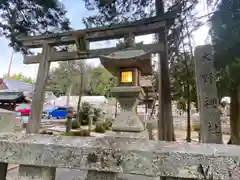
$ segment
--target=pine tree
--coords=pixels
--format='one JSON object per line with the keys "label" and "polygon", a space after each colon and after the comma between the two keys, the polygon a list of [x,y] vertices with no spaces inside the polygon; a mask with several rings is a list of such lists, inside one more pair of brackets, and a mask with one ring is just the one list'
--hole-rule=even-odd
{"label": "pine tree", "polygon": [[22,48],[17,40],[17,36],[38,35],[44,35],[48,34],[62,30],[69,30],[69,21],[65,16],[66,12],[64,6],[59,1],[55,0],[29,0],[25,1],[21,0],[6,0],[0,2],[0,14],[1,18],[0,25],[0,35],[4,36],[10,40],[10,44],[8,44],[18,51],[20,50],[26,52],[26,49]]}

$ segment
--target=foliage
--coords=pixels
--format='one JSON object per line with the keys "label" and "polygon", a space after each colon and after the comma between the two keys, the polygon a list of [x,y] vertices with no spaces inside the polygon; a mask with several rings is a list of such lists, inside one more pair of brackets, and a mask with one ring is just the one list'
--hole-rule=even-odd
{"label": "foliage", "polygon": [[104,121],[96,122],[95,131],[96,132],[101,133],[105,133],[106,131],[111,129],[114,119],[112,118],[108,118]]}
{"label": "foliage", "polygon": [[49,135],[53,135],[53,132],[49,132],[49,131],[44,130],[40,132],[40,134]]}
{"label": "foliage", "polygon": [[91,105],[89,103],[83,102],[81,106],[80,113],[80,121],[81,125],[87,125],[89,121],[89,114],[91,107]]}
{"label": "foliage", "polygon": [[[48,88],[58,95],[66,95],[68,91],[68,88],[71,83],[72,88],[71,93],[73,95],[79,95],[80,87],[81,65],[83,65],[78,62],[80,61],[71,61],[71,63],[67,62],[59,62],[59,66],[56,68],[51,70],[48,77]],[[89,78],[88,72],[91,68],[91,67],[84,64],[83,71],[84,69],[83,88],[83,92],[85,92],[85,87],[87,86]],[[69,75],[70,72],[70,77]]]}
{"label": "foliage", "polygon": [[192,128],[194,131],[199,132],[200,130],[200,123],[197,123],[193,125]]}
{"label": "foliage", "polygon": [[215,65],[218,69],[219,81],[218,79],[220,89],[224,94],[224,90],[228,92],[237,85],[240,84],[240,63],[239,59],[240,55],[239,51],[240,39],[240,33],[239,35],[240,28],[240,24],[239,20],[240,16],[238,12],[240,5],[237,0],[225,0],[220,3],[217,10],[212,17],[211,22],[212,22],[211,33],[212,38],[214,46],[215,56]]}
{"label": "foliage", "polygon": [[240,115],[239,110],[239,96],[240,74],[240,55],[239,51],[240,39],[240,20],[239,22],[240,16],[239,11],[240,5],[238,0],[225,0],[221,1],[217,7],[217,10],[212,17],[211,22],[212,22],[211,33],[215,55],[214,59],[215,61],[215,65],[218,71],[218,86],[220,89],[220,93],[224,95],[229,94],[231,98],[230,109],[230,120],[231,134],[231,138],[229,142],[233,144],[240,144],[240,140],[239,133],[240,132],[239,119]]}
{"label": "foliage", "polygon": [[[87,125],[89,122],[89,117],[90,119],[89,115],[90,109],[93,108],[89,103],[85,102],[83,102],[81,106],[79,116],[80,114],[79,121],[80,119],[80,124],[83,125]],[[99,118],[101,113],[101,109],[97,108],[94,108],[94,111],[93,122],[96,122]]]}
{"label": "foliage", "polygon": [[97,122],[95,126],[95,132],[101,133],[105,133],[106,131],[106,124],[103,122]]}
{"label": "foliage", "polygon": [[112,23],[127,22],[135,20],[144,18],[149,17],[154,14],[154,5],[153,1],[147,0],[132,1],[130,0],[115,0],[111,1],[93,0],[84,0],[86,8],[91,11],[97,12],[97,13],[84,19],[84,22],[87,28],[88,27],[106,25],[111,25]]}
{"label": "foliage", "polygon": [[17,36],[28,35],[47,34],[51,34],[51,33],[69,29],[69,20],[65,16],[66,12],[64,6],[59,1],[55,0],[43,0],[45,1],[37,0],[30,0],[26,1],[16,0],[6,0],[0,2],[0,14],[1,18],[0,27],[0,34],[6,37],[11,41],[9,45],[13,47],[16,51],[22,50],[26,53],[26,49],[23,49],[17,41]]}
{"label": "foliage", "polygon": [[[27,77],[25,76],[21,73],[17,73],[13,74],[9,77],[15,80],[17,80],[21,81],[31,84],[35,81],[30,77]],[[4,74],[3,77],[8,77],[8,75],[6,74]]]}
{"label": "foliage", "polygon": [[107,97],[111,97],[111,89],[116,86],[116,78],[111,75],[105,68],[101,67],[99,67],[91,69],[89,73],[91,78],[90,79],[89,83],[87,87],[87,93],[90,95],[102,95]]}
{"label": "foliage", "polygon": [[[72,88],[71,95],[79,95],[79,91],[81,83],[80,80],[81,73],[80,64],[77,62],[73,62],[73,64],[69,66],[70,65],[66,62],[60,62],[58,67],[54,69],[49,73],[48,84],[49,89],[51,89],[55,94],[64,95],[67,93],[70,81],[72,84]],[[83,68],[83,94],[92,95],[102,95],[107,97],[111,97],[111,89],[116,86],[116,78],[111,75],[105,68],[101,67],[93,68],[85,64]],[[66,78],[68,77],[69,70],[71,73],[71,79]]]}
{"label": "foliage", "polygon": [[[171,62],[170,67],[170,72],[172,95],[172,99],[177,102],[177,108],[184,111],[187,111],[187,102],[188,98],[190,98],[191,102],[192,103],[197,107],[198,104],[197,101],[196,84],[195,77],[193,60],[191,60],[190,55],[186,53],[185,54],[180,54],[175,60]],[[190,97],[188,95],[187,89],[188,87],[188,82],[190,86]]]}
{"label": "foliage", "polygon": [[79,129],[80,128],[80,124],[79,121],[77,121],[76,119],[72,121],[72,129]]}
{"label": "foliage", "polygon": [[65,136],[90,136],[90,132],[91,131],[87,130],[81,129],[83,130],[76,131],[66,132],[60,133],[60,135]]}
{"label": "foliage", "polygon": [[113,123],[115,119],[113,118],[106,118],[105,123],[104,121],[105,127],[106,130],[110,130],[110,128],[111,128]]}
{"label": "foliage", "polygon": [[101,117],[102,111],[100,108],[95,108],[93,109],[94,111],[93,122],[97,122],[95,121],[99,120],[100,115]]}
{"label": "foliage", "polygon": [[74,132],[74,136],[90,136],[90,131],[85,129],[82,129],[82,130]]}

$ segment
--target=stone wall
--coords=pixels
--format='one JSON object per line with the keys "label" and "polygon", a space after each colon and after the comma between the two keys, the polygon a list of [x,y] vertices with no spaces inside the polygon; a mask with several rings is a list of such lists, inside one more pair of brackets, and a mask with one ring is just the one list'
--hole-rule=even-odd
{"label": "stone wall", "polygon": [[[186,116],[175,116],[173,117],[174,129],[177,131],[186,131],[187,127],[187,120]],[[230,134],[230,124],[229,117],[221,117],[222,129],[223,134],[228,134],[226,135]],[[156,130],[157,126],[157,118],[153,118],[155,119],[151,121],[149,121],[153,126]],[[191,124],[200,123],[199,118],[194,118],[194,116],[191,120]]]}
{"label": "stone wall", "polygon": [[240,146],[229,146],[217,144],[203,144],[199,145],[195,144],[171,142],[166,142],[143,140],[132,138],[103,137],[99,138],[91,137],[69,137],[59,136],[37,135],[16,135],[12,134],[8,135],[0,135],[0,165],[5,163],[20,164],[20,175],[27,176],[27,180],[34,173],[25,173],[29,169],[37,174],[38,179],[52,180],[55,172],[54,168],[67,168],[88,170],[87,180],[94,179],[92,175],[98,176],[103,178],[115,179],[117,173],[120,173],[153,177],[166,176],[164,177],[187,178],[217,180],[232,180],[237,177],[234,172],[239,171],[240,155]]}

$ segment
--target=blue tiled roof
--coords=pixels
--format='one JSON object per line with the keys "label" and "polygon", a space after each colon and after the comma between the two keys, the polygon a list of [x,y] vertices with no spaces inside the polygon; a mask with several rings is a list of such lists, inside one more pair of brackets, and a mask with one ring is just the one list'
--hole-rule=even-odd
{"label": "blue tiled roof", "polygon": [[33,87],[34,88],[32,84],[27,83],[17,80],[15,80],[11,78],[5,77],[7,78],[3,78],[3,81],[4,83],[10,91],[16,91],[20,92],[27,91],[33,91]]}

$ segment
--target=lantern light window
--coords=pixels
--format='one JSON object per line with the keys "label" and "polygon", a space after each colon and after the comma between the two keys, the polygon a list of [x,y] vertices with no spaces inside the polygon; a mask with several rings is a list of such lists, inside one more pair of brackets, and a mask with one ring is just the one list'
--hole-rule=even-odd
{"label": "lantern light window", "polygon": [[122,72],[121,73],[121,83],[132,83],[133,81],[133,72],[131,71],[124,71]]}

